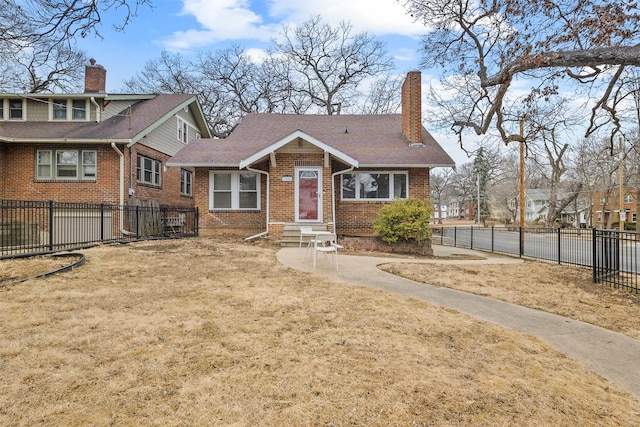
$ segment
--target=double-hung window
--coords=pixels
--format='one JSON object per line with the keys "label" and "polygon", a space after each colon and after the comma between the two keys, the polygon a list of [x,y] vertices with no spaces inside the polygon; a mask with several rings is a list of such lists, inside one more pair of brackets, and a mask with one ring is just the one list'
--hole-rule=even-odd
{"label": "double-hung window", "polygon": [[52,103],[52,118],[55,120],[67,120],[67,100],[54,100]]}
{"label": "double-hung window", "polygon": [[24,119],[23,110],[23,99],[8,99],[8,105],[9,119]]}
{"label": "double-hung window", "polygon": [[142,156],[138,154],[137,157],[136,174],[137,172],[137,181],[139,182],[156,186],[161,186],[161,162],[157,160]]}
{"label": "double-hung window", "polygon": [[260,177],[257,173],[233,171],[227,172],[211,172],[210,177],[210,210],[258,210],[260,198]]}
{"label": "double-hung window", "polygon": [[180,190],[181,195],[192,196],[192,172],[187,170],[181,169]]}
{"label": "double-hung window", "polygon": [[188,123],[182,119],[178,117],[177,120],[177,139],[182,142],[186,144],[188,141]]}
{"label": "double-hung window", "polygon": [[97,176],[97,152],[94,150],[38,150],[36,154],[36,179],[71,179],[94,180]]}
{"label": "double-hung window", "polygon": [[342,174],[341,196],[343,200],[393,200],[397,198],[404,199],[408,197],[408,173],[403,171],[401,172],[358,172]]}
{"label": "double-hung window", "polygon": [[73,99],[72,102],[72,120],[85,120],[87,116],[87,101],[83,99]]}

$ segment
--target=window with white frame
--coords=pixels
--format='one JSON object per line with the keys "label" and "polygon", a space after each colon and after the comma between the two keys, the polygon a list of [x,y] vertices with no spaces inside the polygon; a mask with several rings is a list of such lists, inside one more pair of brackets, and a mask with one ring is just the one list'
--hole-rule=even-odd
{"label": "window with white frame", "polygon": [[55,100],[51,103],[52,107],[52,120],[67,120],[67,100]]}
{"label": "window with white frame", "polygon": [[182,195],[191,196],[192,194],[192,172],[187,170],[181,169],[180,192]]}
{"label": "window with white frame", "polygon": [[188,123],[182,119],[178,117],[177,120],[177,139],[186,144],[188,141]]}
{"label": "window with white frame", "polygon": [[24,119],[24,103],[22,99],[8,99],[8,119]]}
{"label": "window with white frame", "polygon": [[157,186],[161,186],[161,162],[157,160],[137,154],[136,163],[136,174],[138,182]]}
{"label": "window with white frame", "polygon": [[627,193],[627,194],[624,195],[624,203],[632,203],[634,199],[632,194]]}
{"label": "window with white frame", "polygon": [[84,99],[55,99],[50,101],[50,114],[52,120],[86,120],[87,116],[87,104],[88,100]]}
{"label": "window with white frame", "polygon": [[209,206],[211,210],[258,210],[260,198],[260,176],[256,173],[236,171],[229,171],[227,172],[211,172],[210,177],[210,201]]}
{"label": "window with white frame", "polygon": [[81,99],[75,99],[71,101],[72,107],[72,113],[71,118],[74,120],[85,120],[87,117],[87,100]]}
{"label": "window with white frame", "polygon": [[94,180],[97,176],[97,152],[94,150],[38,150],[36,154],[36,179],[71,179]]}
{"label": "window with white frame", "polygon": [[408,172],[355,172],[342,174],[341,179],[341,196],[343,200],[392,200],[396,198],[404,199],[408,197]]}

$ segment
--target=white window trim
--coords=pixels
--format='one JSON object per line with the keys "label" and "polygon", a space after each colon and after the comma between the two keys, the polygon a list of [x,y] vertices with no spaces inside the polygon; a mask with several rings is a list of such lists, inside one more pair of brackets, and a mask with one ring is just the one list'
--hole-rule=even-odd
{"label": "white window trim", "polygon": [[[162,187],[162,162],[154,158],[137,153],[136,156],[136,179],[137,183],[158,187]],[[152,163],[152,168],[151,172],[152,178],[152,182],[146,181],[144,179],[144,164],[142,163],[143,159],[149,159]],[[155,174],[156,166],[158,171],[158,183],[153,182]],[[138,177],[138,170],[140,170],[140,177]],[[143,165],[140,167],[138,166],[139,162]]]}
{"label": "white window trim", "polygon": [[[61,150],[37,150],[35,158],[35,169],[36,180],[75,181],[93,181],[97,180],[98,158],[96,150],[59,149]],[[57,153],[62,151],[74,151],[77,153],[76,176],[72,177],[58,177],[57,172],[58,163],[57,162]],[[85,177],[83,159],[83,153],[87,153],[91,152],[95,153],[95,157],[96,161],[95,165],[95,176]],[[38,172],[39,171],[38,154],[41,152],[48,152],[50,155],[50,163],[48,164],[50,172],[50,176],[40,176]]]}
{"label": "white window trim", "polygon": [[[180,169],[180,194],[186,196],[192,196],[193,194],[193,172],[185,169]],[[185,179],[184,181],[183,178],[183,173],[184,173],[186,174],[184,175],[189,177],[188,188],[189,191],[183,191],[183,189],[186,185]],[[185,185],[182,184],[185,183]]]}
{"label": "white window trim", "polygon": [[189,136],[189,127],[190,127],[187,121],[177,116],[177,132],[176,136],[179,141],[184,144],[187,144],[189,139],[188,134]]}
{"label": "white window trim", "polygon": [[[261,174],[247,171],[224,171],[210,171],[209,182],[209,210],[222,211],[260,211],[261,201]],[[226,208],[214,207],[214,178],[216,174],[231,174],[231,208]],[[239,185],[240,180],[239,178],[241,173],[254,175],[256,178],[256,196],[257,206],[254,208],[239,208],[239,196],[240,192]]]}
{"label": "white window trim", "polygon": [[[48,107],[49,120],[58,122],[63,121],[88,121],[90,118],[90,110],[89,99],[72,98],[61,100],[63,99],[56,99],[50,98],[48,101]],[[73,112],[74,110],[74,101],[82,101],[85,105],[84,109],[85,113],[85,118],[74,118]],[[64,103],[66,106],[66,118],[54,118],[54,106],[56,103],[60,104]]]}
{"label": "white window trim", "polygon": [[[406,198],[409,199],[409,172],[405,170],[384,171],[366,170],[361,171],[355,171],[342,174],[340,176],[341,182],[344,175],[351,174],[356,174],[356,194],[354,198],[344,198],[344,189],[342,185],[340,185],[341,193],[341,200],[348,202],[359,201],[391,201],[395,200],[394,193],[394,182],[393,175],[398,174],[404,175],[406,178]],[[360,196],[358,183],[360,174],[386,174],[390,175],[389,180],[389,198],[365,198]]]}
{"label": "white window trim", "polygon": [[[27,104],[25,99],[15,98],[5,98],[0,100],[3,104],[3,117],[0,117],[1,120],[22,121],[26,121],[27,115]],[[21,100],[22,104],[22,118],[10,118],[9,103],[10,100]]]}

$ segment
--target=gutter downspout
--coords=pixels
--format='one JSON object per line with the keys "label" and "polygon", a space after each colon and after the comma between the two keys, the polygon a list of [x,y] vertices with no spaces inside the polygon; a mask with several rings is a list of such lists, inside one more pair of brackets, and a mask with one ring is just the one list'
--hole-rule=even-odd
{"label": "gutter downspout", "polygon": [[[111,142],[111,146],[114,151],[118,154],[119,158],[119,205],[122,206],[124,205],[124,154],[118,148],[115,142]],[[122,213],[119,217],[119,226],[120,232],[126,235],[131,235],[135,234],[124,229],[123,222],[123,217]]]}
{"label": "gutter downspout", "polygon": [[96,122],[100,122],[101,120],[100,107],[96,100],[95,101],[95,97],[92,96],[90,99],[91,103],[96,107]]}
{"label": "gutter downspout", "polygon": [[246,170],[266,175],[267,182],[266,183],[266,229],[265,231],[252,236],[250,236],[244,239],[246,241],[254,239],[268,234],[269,230],[269,224],[270,216],[269,218],[270,204],[270,176],[268,172],[254,169],[248,166],[247,165]]}
{"label": "gutter downspout", "polygon": [[334,230],[333,230],[337,237],[336,217],[335,196],[335,177],[340,174],[352,171],[354,170],[355,166],[351,166],[350,168],[340,171],[336,172],[331,175],[332,179],[331,181],[332,203],[332,216],[333,226]]}

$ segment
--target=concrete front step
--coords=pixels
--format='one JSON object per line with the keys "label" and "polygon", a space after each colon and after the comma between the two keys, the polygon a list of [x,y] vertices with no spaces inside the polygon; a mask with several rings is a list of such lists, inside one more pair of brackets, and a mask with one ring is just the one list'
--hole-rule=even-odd
{"label": "concrete front step", "polygon": [[[300,243],[300,226],[311,226],[314,230],[323,231],[328,231],[328,224],[308,224],[290,223],[284,225],[281,239],[277,243],[284,247],[298,247]],[[304,243],[311,238],[306,236],[302,238]]]}

